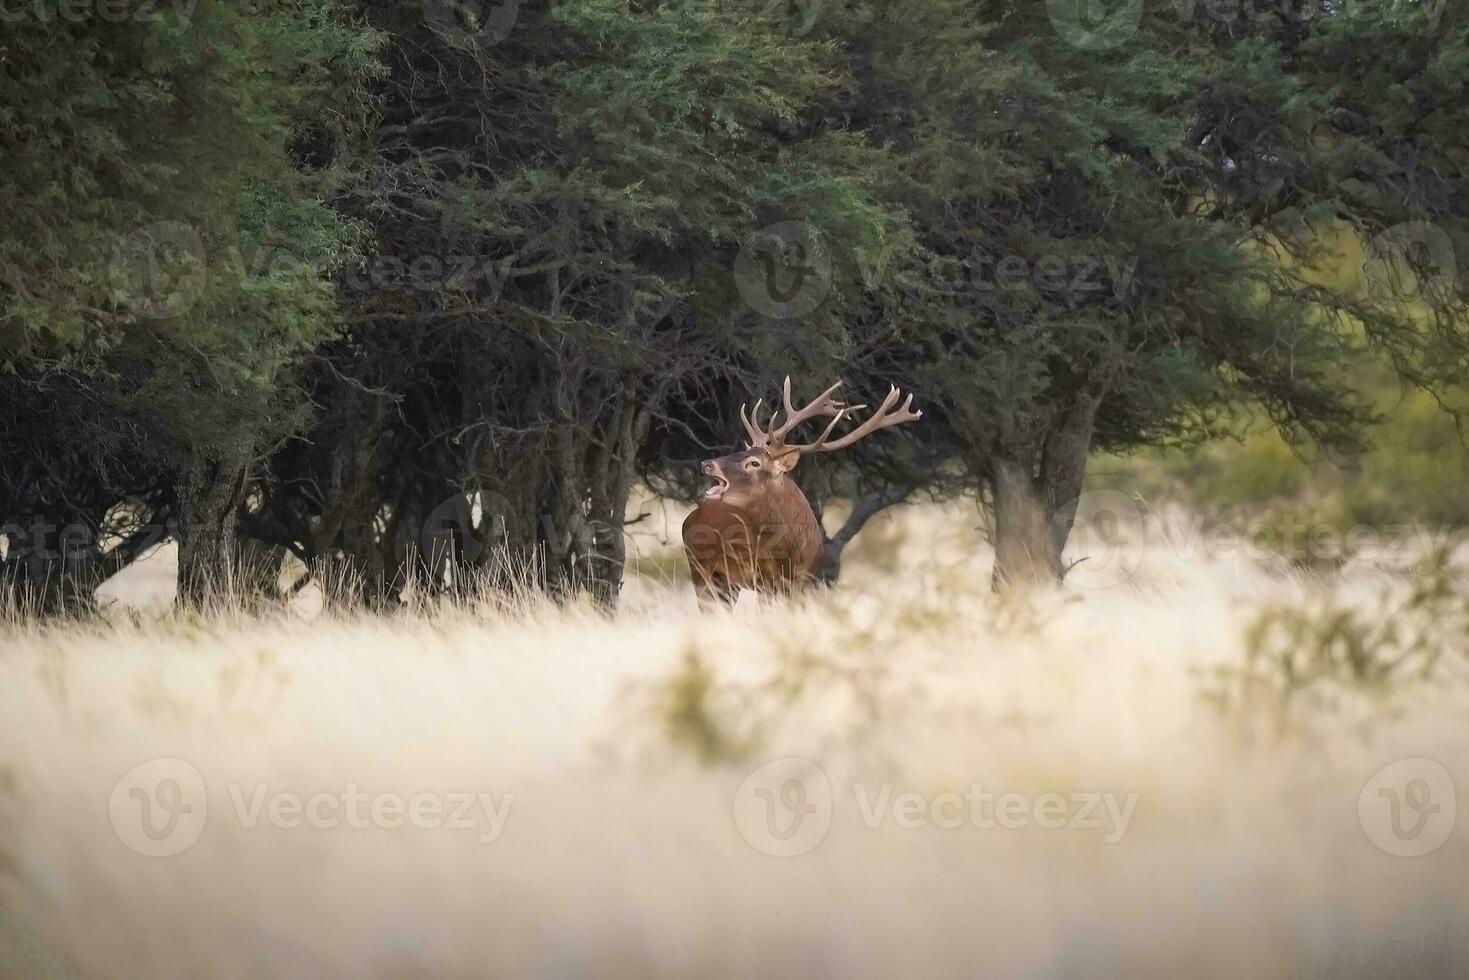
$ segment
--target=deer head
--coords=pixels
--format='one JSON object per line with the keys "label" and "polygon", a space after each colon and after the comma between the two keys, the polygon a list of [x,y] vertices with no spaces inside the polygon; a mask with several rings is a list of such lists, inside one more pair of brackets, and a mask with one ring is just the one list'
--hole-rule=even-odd
{"label": "deer head", "polygon": [[[868,406],[843,404],[832,397],[843,382],[837,382],[804,407],[797,409],[791,400],[791,379],[786,377],[783,387],[784,420],[777,424],[782,412],[777,408],[763,426],[759,421],[762,401],[757,401],[749,415],[742,403],[739,415],[749,437],[746,450],[703,462],[702,471],[715,479],[715,484],[704,492],[702,501],[718,500],[733,506],[754,509],[787,486],[795,486],[786,478],[804,455],[843,449],[878,430],[918,420],[923,412],[911,410],[912,394],[899,405],[902,393],[894,386],[876,411],[855,428],[835,440],[830,437],[843,420]],[[800,444],[786,440],[798,425],[815,418],[831,419],[815,442]]]}

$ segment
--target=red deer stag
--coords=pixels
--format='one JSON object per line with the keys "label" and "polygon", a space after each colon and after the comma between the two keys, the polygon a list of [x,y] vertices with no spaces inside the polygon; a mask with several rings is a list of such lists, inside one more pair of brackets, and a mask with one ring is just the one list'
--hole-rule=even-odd
{"label": "red deer stag", "polygon": [[[911,409],[912,394],[899,407],[900,391],[894,386],[876,412],[853,430],[834,440],[829,439],[837,425],[866,405],[847,406],[832,399],[840,380],[803,408],[796,410],[791,401],[791,382],[788,376],[783,384],[784,421],[776,427],[780,412],[775,410],[766,426],[759,425],[760,400],[748,417],[742,404],[739,413],[749,439],[746,450],[703,462],[702,471],[716,480],[683,524],[682,533],[695,589],[701,600],[715,598],[732,603],[743,589],[771,592],[789,591],[810,585],[822,552],[823,530],[803,492],[789,475],[803,455],[840,450],[879,430],[919,419],[922,413]],[[799,424],[818,417],[831,418],[820,438],[809,444],[790,443],[785,440]]]}

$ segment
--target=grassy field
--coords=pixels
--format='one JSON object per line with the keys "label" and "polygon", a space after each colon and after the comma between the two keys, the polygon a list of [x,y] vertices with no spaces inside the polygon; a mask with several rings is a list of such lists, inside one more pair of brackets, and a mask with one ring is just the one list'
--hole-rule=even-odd
{"label": "grassy field", "polygon": [[1455,826],[1454,787],[1469,788],[1469,701],[1464,684],[1469,595],[1454,570],[1347,563],[1329,575],[1136,540],[1056,595],[1000,602],[989,591],[989,556],[973,507],[913,507],[876,520],[854,546],[840,587],[796,603],[743,600],[735,610],[698,610],[667,547],[671,513],[640,525],[639,568],[614,619],[586,606],[472,604],[378,618],[302,610],[200,621],[147,612],[63,627],[13,624],[0,642],[0,971],[5,976],[552,976],[1347,975],[1459,975],[1469,960],[1469,827]]}

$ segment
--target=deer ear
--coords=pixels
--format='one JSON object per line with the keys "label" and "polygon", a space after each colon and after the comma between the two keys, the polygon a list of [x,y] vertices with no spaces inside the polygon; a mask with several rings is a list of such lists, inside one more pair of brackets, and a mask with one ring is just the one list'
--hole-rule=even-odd
{"label": "deer ear", "polygon": [[778,473],[785,473],[794,469],[802,456],[799,449],[791,448],[772,455],[772,464]]}

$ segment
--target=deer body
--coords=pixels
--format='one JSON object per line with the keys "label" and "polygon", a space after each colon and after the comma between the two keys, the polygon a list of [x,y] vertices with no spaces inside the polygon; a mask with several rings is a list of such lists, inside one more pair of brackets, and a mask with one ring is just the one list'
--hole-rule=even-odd
{"label": "deer body", "polygon": [[[911,410],[912,396],[897,410],[898,390],[893,388],[877,412],[854,430],[833,442],[827,442],[834,429],[848,414],[866,406],[846,406],[831,399],[839,382],[801,410],[791,403],[790,378],[786,379],[783,390],[786,419],[776,428],[776,412],[765,429],[758,425],[760,402],[748,417],[742,404],[739,414],[750,438],[746,450],[703,462],[702,471],[717,481],[701,496],[699,505],[684,521],[682,534],[695,590],[701,600],[715,598],[732,603],[743,589],[765,592],[792,592],[811,584],[821,558],[824,533],[807,498],[789,475],[803,455],[842,448],[879,429],[918,419],[922,414]],[[832,419],[816,443],[788,444],[784,438],[800,423],[819,415]]]}
{"label": "deer body", "polygon": [[822,554],[823,532],[808,501],[794,482],[786,481],[785,486],[757,508],[742,507],[708,498],[683,522],[682,534],[696,592],[700,598],[733,601],[743,588],[765,592],[792,591],[810,582]]}

